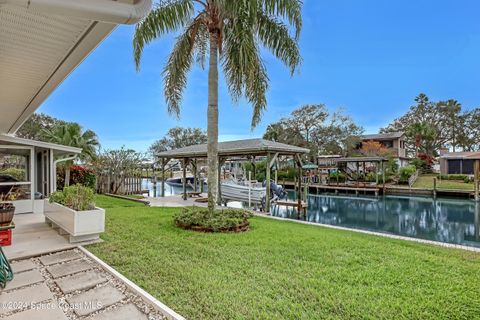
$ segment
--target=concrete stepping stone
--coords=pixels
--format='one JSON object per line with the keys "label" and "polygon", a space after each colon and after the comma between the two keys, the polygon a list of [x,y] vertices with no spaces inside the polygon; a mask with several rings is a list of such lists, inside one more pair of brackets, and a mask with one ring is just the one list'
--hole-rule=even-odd
{"label": "concrete stepping stone", "polygon": [[32,270],[16,274],[14,276],[13,280],[7,283],[5,290],[9,290],[22,287],[25,286],[45,281],[43,277],[39,271],[35,269]]}
{"label": "concrete stepping stone", "polygon": [[31,270],[36,268],[36,267],[35,263],[30,260],[26,259],[28,260],[23,260],[12,263],[11,266],[14,273],[19,273],[25,271]]}
{"label": "concrete stepping stone", "polygon": [[88,291],[79,294],[67,300],[78,316],[85,316],[96,311],[104,308],[114,304],[122,300],[125,296],[117,289],[113,285],[109,284],[102,287],[92,289]]}
{"label": "concrete stepping stone", "polygon": [[90,320],[134,320],[132,319],[139,320],[148,320],[147,315],[137,309],[132,303],[125,305],[118,308],[107,311],[96,315],[88,319]]}
{"label": "concrete stepping stone", "polygon": [[72,274],[79,272],[88,270],[92,268],[92,265],[85,260],[84,259],[80,259],[78,260],[73,260],[62,264],[58,264],[47,267],[47,271],[55,278],[57,278]]}
{"label": "concrete stepping stone", "polygon": [[68,320],[67,316],[63,312],[62,310],[57,307],[49,309],[32,309],[14,314],[2,319],[13,320]]}
{"label": "concrete stepping stone", "polygon": [[89,289],[108,280],[104,277],[97,271],[90,271],[79,273],[65,278],[59,279],[55,281],[64,294],[67,294],[79,290],[84,290]]}
{"label": "concrete stepping stone", "polygon": [[72,250],[68,251],[64,251],[40,257],[40,259],[41,263],[47,266],[50,265],[62,262],[70,261],[71,260],[81,258],[82,256],[78,253]]}
{"label": "concrete stepping stone", "polygon": [[53,295],[44,282],[39,285],[25,288],[0,294],[0,314],[8,313],[15,310],[22,309],[27,306],[29,307],[33,304],[41,302],[48,300],[53,299]]}

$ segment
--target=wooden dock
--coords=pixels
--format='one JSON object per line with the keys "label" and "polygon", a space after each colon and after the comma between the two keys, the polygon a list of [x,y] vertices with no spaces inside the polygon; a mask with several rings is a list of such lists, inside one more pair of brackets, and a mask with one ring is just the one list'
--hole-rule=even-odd
{"label": "wooden dock", "polygon": [[300,203],[297,201],[281,200],[277,200],[275,203],[275,205],[280,206],[292,207],[297,208],[297,209],[299,213],[303,210],[303,214],[306,215],[306,211],[308,207],[308,205],[306,202],[302,201]]}
{"label": "wooden dock", "polygon": [[[373,195],[377,196],[381,194],[402,194],[416,196],[430,196],[434,197],[438,196],[451,197],[456,197],[473,199],[475,195],[473,190],[451,189],[443,189],[411,188],[407,186],[387,184],[384,188],[383,185],[369,186],[364,184],[354,185],[338,184],[340,185],[332,184],[327,185],[323,184],[309,184],[308,187],[310,192],[317,194],[323,192],[333,192],[337,194],[342,193]],[[284,186],[291,189],[296,185],[291,181],[278,181]]]}

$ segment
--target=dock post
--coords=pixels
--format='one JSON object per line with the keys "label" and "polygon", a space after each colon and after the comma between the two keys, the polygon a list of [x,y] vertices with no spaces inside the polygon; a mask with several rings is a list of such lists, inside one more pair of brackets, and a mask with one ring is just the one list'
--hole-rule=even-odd
{"label": "dock post", "polygon": [[223,164],[222,165],[222,160],[219,156],[218,161],[218,166],[217,171],[218,169],[217,178],[217,203],[220,207],[222,201],[221,190],[221,168]]}
{"label": "dock post", "polygon": [[479,195],[479,180],[480,164],[480,160],[476,159],[478,160],[474,160],[474,197],[475,201],[479,201],[480,200]]}
{"label": "dock post", "polygon": [[185,158],[184,157],[182,165],[183,167],[183,200],[187,200],[187,195],[186,186],[187,182],[186,177],[186,171],[187,161],[189,161]]}
{"label": "dock post", "polygon": [[298,168],[298,183],[297,202],[297,209],[298,219],[300,219],[300,215],[302,211],[302,196],[301,192],[302,188],[302,165],[300,157],[297,153],[296,155],[296,160]]}
{"label": "dock post", "polygon": [[383,193],[385,193],[385,164],[383,160],[381,164],[382,170],[382,179],[383,189]]}
{"label": "dock post", "polygon": [[436,198],[437,194],[437,180],[435,176],[433,179],[433,197]]}
{"label": "dock post", "polygon": [[266,170],[266,176],[265,180],[266,184],[266,198],[265,209],[268,214],[270,211],[270,183],[271,177],[270,178],[271,168],[270,169],[271,154],[269,153],[267,153]]}
{"label": "dock post", "polygon": [[192,160],[193,177],[194,179],[193,184],[194,192],[198,191],[197,190],[197,163],[196,158]]}

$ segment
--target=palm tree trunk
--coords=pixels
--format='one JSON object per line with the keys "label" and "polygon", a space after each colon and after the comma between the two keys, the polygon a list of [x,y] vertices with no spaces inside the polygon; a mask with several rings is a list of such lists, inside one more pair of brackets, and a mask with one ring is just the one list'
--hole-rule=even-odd
{"label": "palm tree trunk", "polygon": [[209,62],[208,85],[208,100],[207,123],[207,157],[208,171],[207,175],[208,179],[208,208],[211,213],[214,210],[217,198],[218,168],[218,44],[217,42],[218,36],[216,32],[210,32],[210,51]]}

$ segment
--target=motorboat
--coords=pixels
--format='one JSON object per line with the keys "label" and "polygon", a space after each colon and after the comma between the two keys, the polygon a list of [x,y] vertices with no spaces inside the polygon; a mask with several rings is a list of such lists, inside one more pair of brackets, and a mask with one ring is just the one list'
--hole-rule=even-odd
{"label": "motorboat", "polygon": [[[221,193],[222,201],[226,202],[229,200],[245,202],[249,202],[254,205],[260,205],[265,208],[266,194],[266,183],[261,183],[254,181],[229,179],[221,182]],[[277,200],[286,198],[287,193],[281,185],[277,185],[272,179],[270,187],[271,194],[270,199],[272,203]]]}
{"label": "motorboat", "polygon": [[[178,187],[183,187],[183,177],[173,177],[165,180],[165,183],[171,186]],[[194,176],[187,176],[186,179],[186,185],[192,187],[193,187],[194,183]],[[207,179],[203,179],[204,185],[207,185]],[[201,179],[199,179],[198,178],[197,183],[200,184]]]}
{"label": "motorboat", "polygon": [[[179,177],[172,177],[174,178],[169,178],[165,180],[165,183],[171,186],[179,187],[183,187],[183,178]],[[194,181],[194,177],[192,176],[187,176],[186,179],[186,186],[193,185]]]}

